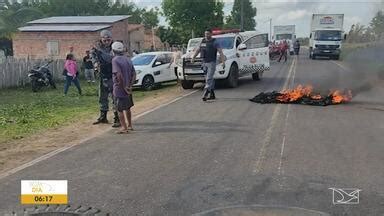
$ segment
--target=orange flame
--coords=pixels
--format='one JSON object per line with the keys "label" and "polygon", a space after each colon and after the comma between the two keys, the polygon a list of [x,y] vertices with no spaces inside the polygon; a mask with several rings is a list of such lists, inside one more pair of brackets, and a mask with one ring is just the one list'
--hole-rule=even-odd
{"label": "orange flame", "polygon": [[313,89],[313,87],[308,85],[306,86],[298,85],[295,89],[291,90],[284,90],[281,92],[279,93],[284,94],[276,98],[280,101],[283,102],[293,102],[298,100],[304,96],[310,96],[311,93]]}
{"label": "orange flame", "polygon": [[339,90],[337,90],[333,92],[332,91],[330,95],[332,96],[332,101],[334,104],[338,104],[344,102],[348,102],[352,100],[352,93],[349,89],[348,92],[345,94],[344,94]]}
{"label": "orange flame", "polygon": [[[292,89],[284,90],[279,93],[283,94],[277,97],[277,99],[281,102],[285,102],[285,103],[298,101],[299,100],[303,97],[308,97],[314,100],[320,100],[325,98],[319,94],[313,95],[312,96],[313,87],[309,85],[304,86],[300,85],[299,84],[296,88]],[[333,104],[337,104],[345,102],[348,102],[352,100],[352,92],[349,90],[345,93],[339,90],[336,90],[331,92],[328,96],[332,97],[332,102]]]}

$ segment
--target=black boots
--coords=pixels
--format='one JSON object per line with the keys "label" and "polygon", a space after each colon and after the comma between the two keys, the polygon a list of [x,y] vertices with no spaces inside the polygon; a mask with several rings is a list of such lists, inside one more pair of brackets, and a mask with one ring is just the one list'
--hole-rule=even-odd
{"label": "black boots", "polygon": [[114,112],[114,122],[112,126],[112,127],[117,128],[121,126],[118,114],[118,112]]}
{"label": "black boots", "polygon": [[[202,99],[203,101],[212,100],[216,99],[215,94],[213,88],[212,90],[208,90],[206,89],[205,91]],[[209,99],[208,97],[209,94]]]}
{"label": "black boots", "polygon": [[202,100],[205,101],[206,101],[208,96],[210,92],[208,89],[205,89],[205,92],[204,92]]}
{"label": "black boots", "polygon": [[210,92],[210,97],[207,99],[212,100],[216,99],[215,94],[213,88]]}
{"label": "black boots", "polygon": [[107,116],[107,111],[100,111],[100,115],[98,119],[97,118],[96,122],[93,123],[94,125],[102,123],[104,123],[104,124],[108,123]]}

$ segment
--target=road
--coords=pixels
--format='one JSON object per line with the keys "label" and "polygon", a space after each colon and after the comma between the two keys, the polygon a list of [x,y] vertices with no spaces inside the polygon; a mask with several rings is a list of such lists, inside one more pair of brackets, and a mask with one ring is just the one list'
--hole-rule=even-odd
{"label": "road", "polygon": [[[148,114],[135,121],[136,131],[128,135],[115,135],[112,131],[62,152],[13,174],[0,179],[0,215],[19,208],[20,179],[67,179],[70,204],[92,206],[115,215],[205,215],[241,215],[281,215],[384,215],[384,106],[381,102],[384,88],[377,87],[368,92],[357,95],[350,104],[324,107],[279,104],[256,104],[247,100],[262,91],[279,90],[299,84],[311,84],[320,88],[332,88],[336,84],[342,84],[349,74],[342,61],[309,60],[304,49],[303,55],[291,57],[287,63],[273,63],[270,71],[265,73],[261,82],[253,82],[250,77],[242,79],[238,89],[217,89],[217,102],[203,103],[200,98],[202,92],[197,92]],[[332,192],[331,188],[360,188],[359,204],[332,204]],[[217,209],[217,214],[209,213],[209,209]]]}

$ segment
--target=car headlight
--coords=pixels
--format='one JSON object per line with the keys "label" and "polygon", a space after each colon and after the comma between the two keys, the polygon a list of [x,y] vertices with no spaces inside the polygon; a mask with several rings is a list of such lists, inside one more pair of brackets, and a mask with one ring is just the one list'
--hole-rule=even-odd
{"label": "car headlight", "polygon": [[138,75],[143,72],[140,70],[136,70],[136,74]]}

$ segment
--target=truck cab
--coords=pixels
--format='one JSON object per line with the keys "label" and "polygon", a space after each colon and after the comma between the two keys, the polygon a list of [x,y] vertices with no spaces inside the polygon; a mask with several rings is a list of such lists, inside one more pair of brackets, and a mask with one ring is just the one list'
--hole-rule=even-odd
{"label": "truck cab", "polygon": [[[269,70],[270,65],[269,60],[268,35],[254,31],[252,35],[248,32],[243,36],[241,32],[233,33],[225,33],[223,34],[217,33],[213,36],[222,49],[226,59],[225,62],[225,66],[224,70],[218,55],[216,71],[215,70],[214,79],[224,81],[227,86],[232,88],[238,86],[238,78],[251,74],[254,80],[260,80],[264,71]],[[187,51],[178,64],[178,78],[181,82],[182,87],[185,89],[193,88],[194,82],[205,82],[205,75],[202,66],[203,60],[200,56],[200,54],[196,57],[194,63],[191,63],[191,59],[197,47],[199,47],[203,38],[194,38],[189,40]]]}
{"label": "truck cab", "polygon": [[310,35],[310,44],[309,57],[313,59],[314,59],[318,56],[325,56],[338,60],[340,56],[341,51],[342,39],[342,34],[343,34],[342,30],[330,29],[315,29]]}
{"label": "truck cab", "polygon": [[342,40],[347,38],[345,34],[343,37],[343,28],[344,14],[313,14],[312,17],[310,29],[311,29],[309,43],[309,57],[315,60],[317,56],[324,56],[329,57],[332,59],[339,59],[341,52]]}

